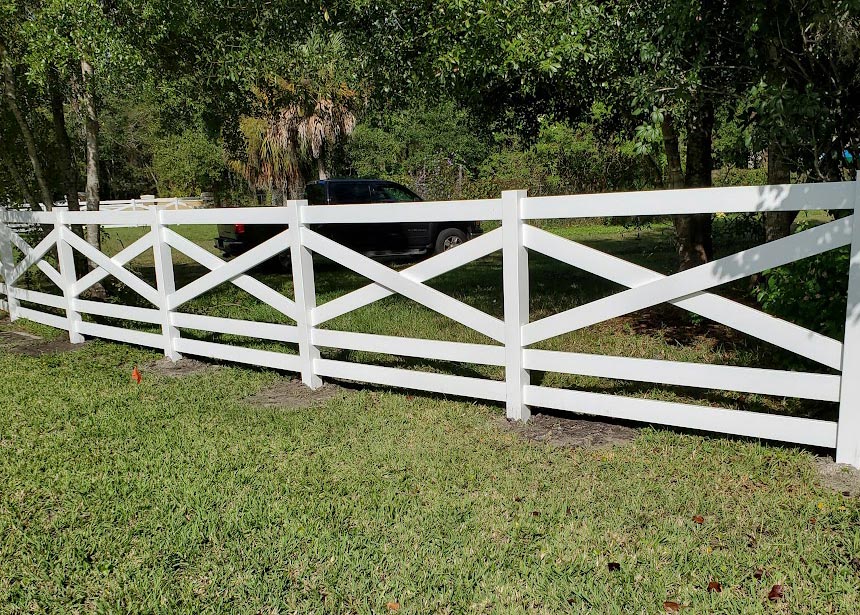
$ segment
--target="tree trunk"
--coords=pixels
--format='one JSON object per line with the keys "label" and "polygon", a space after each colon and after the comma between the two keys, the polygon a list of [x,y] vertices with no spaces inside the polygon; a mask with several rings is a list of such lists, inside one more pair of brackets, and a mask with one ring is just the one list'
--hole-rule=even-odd
{"label": "tree trunk", "polygon": [[59,163],[63,173],[63,185],[69,210],[78,211],[80,207],[77,186],[77,174],[74,166],[72,144],[67,131],[65,116],[64,99],[56,69],[52,67],[48,71],[48,89],[54,134],[58,149]]}
{"label": "tree trunk", "polygon": [[[96,110],[93,77],[93,66],[87,61],[82,59],[81,63],[83,107],[84,111],[84,123],[86,142],[86,202],[88,211],[98,211],[100,202],[99,193],[99,156],[98,141],[99,127]],[[100,228],[98,224],[87,224],[86,240],[94,247],[100,250]]]}
{"label": "tree trunk", "polygon": [[684,178],[682,170],[678,136],[673,117],[667,113],[662,124],[662,133],[665,151],[667,156],[668,176],[668,189],[680,189],[684,187]]}
{"label": "tree trunk", "polygon": [[[668,189],[709,186],[711,182],[711,133],[713,125],[713,115],[711,107],[707,106],[691,125],[688,130],[687,165],[686,178],[682,169],[678,135],[673,116],[666,114],[662,126],[662,132],[668,167]],[[684,270],[708,262],[713,256],[711,217],[708,213],[695,215],[676,215],[673,219],[678,247],[679,269]]]}
{"label": "tree trunk", "polygon": [[324,180],[328,179],[328,174],[325,165],[325,163],[322,156],[316,159],[318,173],[318,177],[320,180]]}
{"label": "tree trunk", "polygon": [[[784,154],[778,142],[773,140],[769,143],[767,159],[767,180],[769,185],[790,183],[790,173],[789,168],[786,164]],[[765,237],[767,242],[786,237],[791,234],[791,226],[797,215],[797,211],[764,212]]]}
{"label": "tree trunk", "polygon": [[[4,42],[0,39],[0,62],[3,74],[5,99],[16,120],[27,150],[45,207],[50,210],[53,205],[53,198],[49,189],[43,167],[39,158],[34,136],[25,117],[18,104],[16,83],[14,74]],[[36,209],[39,203],[33,202],[30,207]]]}
{"label": "tree trunk", "polygon": [[30,188],[14,163],[5,152],[0,152],[0,157],[2,157],[3,166],[7,169],[7,171],[18,186],[25,201],[30,205],[31,209],[36,208],[36,199]]}
{"label": "tree trunk", "polygon": [[[685,183],[687,188],[711,187],[713,166],[712,151],[712,137],[714,121],[714,112],[712,103],[705,99],[696,108],[688,123],[687,156]],[[682,264],[682,269],[703,264],[713,259],[712,213],[692,215],[691,251],[686,255],[693,258],[688,262],[686,267]]]}

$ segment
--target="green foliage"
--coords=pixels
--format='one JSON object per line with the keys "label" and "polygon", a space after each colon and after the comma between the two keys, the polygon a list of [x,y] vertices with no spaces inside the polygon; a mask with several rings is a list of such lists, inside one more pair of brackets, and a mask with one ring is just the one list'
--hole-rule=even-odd
{"label": "green foliage", "polygon": [[742,186],[767,185],[767,170],[764,168],[739,168],[728,166],[713,171],[713,186],[718,187]]}
{"label": "green foliage", "polygon": [[849,250],[845,247],[829,251],[817,256],[805,259],[765,272],[764,280],[755,290],[755,297],[766,312],[840,340],[844,332],[846,299],[848,278]]}
{"label": "green foliage", "polygon": [[212,189],[225,173],[225,162],[221,145],[207,137],[202,131],[189,129],[180,134],[161,137],[154,143],[153,168],[158,184],[158,192],[160,196],[175,196],[196,195]]}
{"label": "green foliage", "polygon": [[589,122],[574,124],[546,119],[542,120],[534,142],[529,144],[517,133],[495,133],[491,140],[479,132],[471,115],[448,102],[436,107],[423,107],[395,113],[387,121],[359,124],[347,146],[347,161],[353,172],[358,176],[391,178],[406,183],[428,198],[476,198],[494,196],[505,189],[527,189],[533,195],[633,190],[651,187],[653,178],[644,158],[636,150],[633,143],[603,134],[601,122],[609,116],[609,109],[596,105]]}

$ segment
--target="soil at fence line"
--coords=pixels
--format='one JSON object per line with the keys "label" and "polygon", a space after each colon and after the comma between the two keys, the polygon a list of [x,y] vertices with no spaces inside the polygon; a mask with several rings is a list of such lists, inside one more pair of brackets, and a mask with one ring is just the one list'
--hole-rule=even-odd
{"label": "soil at fence line", "polygon": [[45,339],[39,336],[24,332],[3,328],[0,332],[0,349],[13,354],[35,357],[50,354],[74,351],[81,348],[82,344],[72,344],[66,339]]}
{"label": "soil at fence line", "polygon": [[815,463],[821,485],[827,487],[843,494],[849,497],[860,497],[860,469],[844,464],[836,464],[831,457],[816,457]]}
{"label": "soil at fence line", "polygon": [[183,358],[175,362],[165,357],[140,367],[141,375],[153,374],[170,377],[181,377],[196,374],[205,371],[210,371],[219,369],[218,365],[188,358]]}
{"label": "soil at fence line", "polygon": [[561,417],[548,414],[534,413],[527,423],[510,421],[503,417],[499,417],[500,426],[528,440],[563,447],[600,448],[624,445],[633,440],[639,432],[636,428],[623,425],[592,420]]}
{"label": "soil at fence line", "polygon": [[263,407],[274,407],[305,408],[320,405],[331,399],[342,397],[347,393],[346,389],[331,383],[325,383],[318,389],[314,390],[308,387],[299,380],[285,377],[275,384],[247,398],[246,401],[253,405]]}

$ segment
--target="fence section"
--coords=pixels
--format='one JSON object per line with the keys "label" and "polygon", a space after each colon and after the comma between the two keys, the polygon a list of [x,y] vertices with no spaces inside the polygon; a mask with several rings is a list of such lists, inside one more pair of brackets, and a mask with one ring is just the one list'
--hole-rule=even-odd
{"label": "fence section", "polygon": [[[434,203],[315,206],[293,200],[285,207],[203,210],[153,208],[73,213],[59,207],[50,212],[3,212],[0,220],[1,306],[13,319],[24,318],[67,330],[73,343],[94,336],[157,348],[175,361],[183,353],[298,372],[306,385],[318,388],[325,376],[504,402],[508,418],[527,421],[532,406],[835,448],[838,461],[860,466],[860,236],[854,214],[668,277],[530,225],[534,219],[731,212],[854,210],[860,205],[860,180],[853,182],[530,198],[522,191],[505,191],[500,199]],[[783,348],[839,373],[813,373],[617,357],[530,348],[537,342],[666,302]],[[713,287],[842,246],[852,246],[845,337],[841,342],[709,292]],[[532,385],[529,374],[532,370],[838,402],[839,416],[836,422]],[[451,250],[396,271],[330,239],[323,230],[325,225],[498,220],[502,226]],[[320,328],[326,322],[394,294],[401,294],[495,341],[484,344],[405,338]],[[627,287],[619,293],[534,321],[529,320],[529,252],[537,252]],[[504,321],[428,286],[427,281],[501,249],[503,266]],[[281,224],[285,230],[233,260],[225,261],[170,229],[175,224]],[[319,348],[334,348],[505,367],[505,381],[441,373],[434,373],[322,358]],[[229,282],[281,313],[294,324],[276,324],[185,313],[178,308],[218,286]],[[317,304],[313,254],[326,257],[369,279],[369,284],[323,304]],[[73,225],[149,226],[147,234],[110,258],[75,235]],[[248,274],[249,270],[287,250],[291,253],[294,296],[288,297]],[[146,307],[109,304],[82,299],[81,294],[110,274],[141,296]],[[182,335],[184,328],[295,344],[295,354],[198,340]],[[177,290],[172,253],[180,252],[209,271]],[[127,269],[128,262],[147,250],[153,250],[155,286]],[[19,279],[30,267],[37,267],[54,286],[53,292],[20,289]],[[15,224],[38,224],[51,229],[37,245],[31,247],[15,230]],[[91,315],[149,324],[152,330],[135,330],[92,321]],[[89,273],[76,272],[74,252],[79,252],[96,266]],[[59,269],[45,258],[55,248]]]}

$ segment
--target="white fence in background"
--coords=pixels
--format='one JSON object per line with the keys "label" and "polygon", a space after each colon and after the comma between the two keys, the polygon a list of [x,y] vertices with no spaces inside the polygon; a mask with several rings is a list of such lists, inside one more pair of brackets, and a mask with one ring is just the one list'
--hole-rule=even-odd
{"label": "white fence in background", "polygon": [[[72,343],[93,336],[157,348],[174,360],[183,353],[298,372],[309,387],[319,387],[324,376],[504,402],[511,419],[528,420],[531,406],[834,448],[838,461],[860,466],[860,232],[851,215],[668,277],[528,224],[535,219],[821,209],[854,211],[860,204],[859,182],[542,197],[533,198],[520,191],[505,191],[500,199],[402,204],[311,206],[296,200],[283,207],[200,210],[145,210],[82,212],[3,212],[0,218],[0,255],[6,300],[0,305],[13,319],[22,318],[68,330]],[[615,357],[529,348],[534,343],[664,302],[668,302],[812,360],[838,373],[828,374]],[[843,343],[706,291],[713,287],[849,244],[851,255],[845,339]],[[839,416],[836,422],[531,385],[529,371],[534,370],[839,402]],[[346,248],[314,230],[319,224],[499,220],[501,227],[449,251],[397,271]],[[497,344],[479,344],[405,338],[322,329],[324,323],[397,292],[489,337]],[[628,287],[622,292],[533,322],[529,321],[529,249]],[[504,321],[427,286],[424,282],[499,250],[503,253]],[[170,229],[171,224],[285,224],[288,229],[228,263]],[[181,313],[181,306],[223,283],[232,283],[295,321],[295,326]],[[320,346],[505,367],[505,381],[387,367],[320,358]],[[312,253],[320,254],[370,279],[370,284],[323,304],[316,304]],[[94,249],[69,229],[78,224],[151,227],[151,231],[111,258]],[[246,273],[286,249],[291,250],[295,295],[288,298]],[[111,274],[145,299],[152,307],[122,306],[81,299],[81,293]],[[181,329],[201,330],[298,344],[297,355],[184,338]],[[178,290],[174,283],[172,250],[182,252],[210,271]],[[157,285],[151,286],[124,267],[130,260],[152,247]],[[60,289],[57,295],[15,286],[27,269],[36,266]],[[50,224],[54,230],[32,248],[10,226],[22,223]],[[159,326],[159,334],[90,322],[84,315],[118,318]],[[75,271],[75,249],[98,266],[82,277]],[[56,245],[59,270],[43,258]],[[62,316],[20,303],[59,309]]]}
{"label": "white fence in background", "polygon": [[[110,200],[100,201],[99,210],[115,212],[120,211],[147,211],[154,207],[162,208],[168,210],[175,210],[194,209],[204,207],[204,199],[194,198],[164,197],[166,198],[147,198],[120,200]],[[21,233],[34,230],[32,223],[19,223],[11,224],[14,231]],[[30,205],[25,203],[12,210],[19,211],[31,211]],[[122,224],[103,224],[102,228],[117,228],[126,226]],[[82,198],[79,204],[81,211],[87,211],[87,204]],[[56,203],[53,207],[67,207],[67,200],[60,203]],[[39,202],[37,206],[43,212],[47,210],[43,202]]]}

